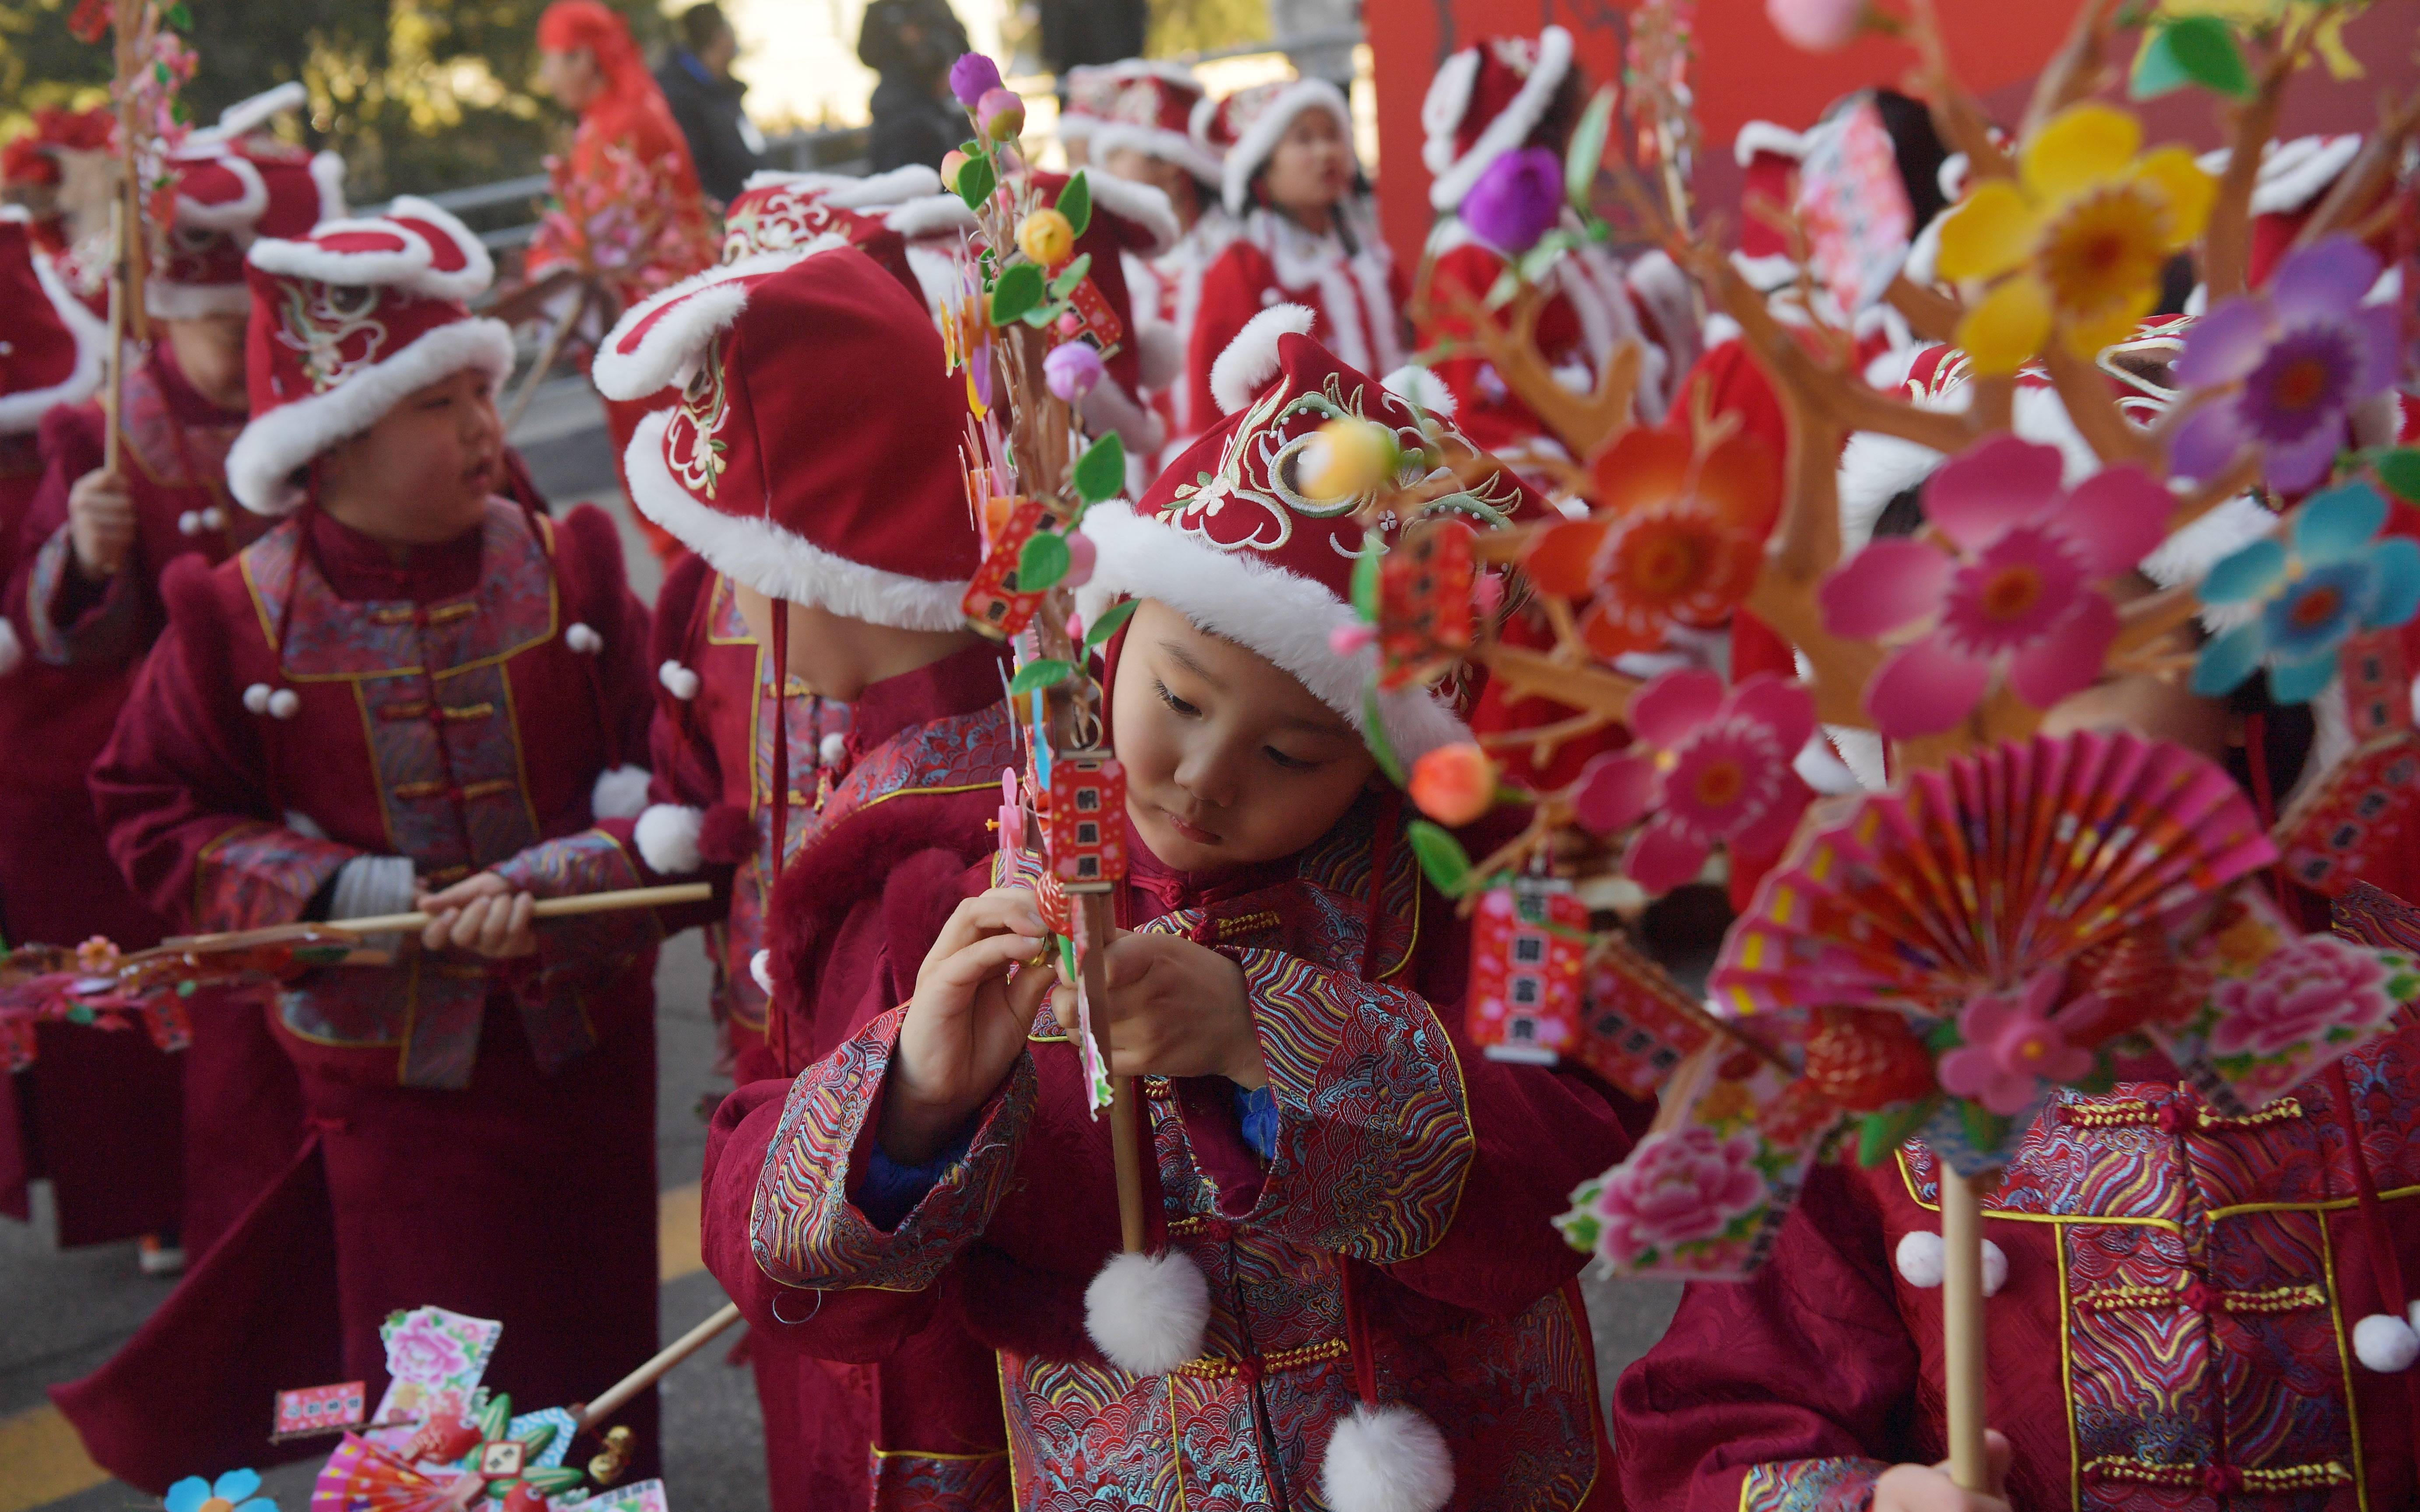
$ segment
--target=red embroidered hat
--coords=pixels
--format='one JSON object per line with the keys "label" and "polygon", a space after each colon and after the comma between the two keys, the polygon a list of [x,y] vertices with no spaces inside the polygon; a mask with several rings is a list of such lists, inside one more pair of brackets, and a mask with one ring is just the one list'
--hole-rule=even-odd
{"label": "red embroidered hat", "polygon": [[342,159],[331,152],[312,154],[258,133],[275,116],[301,107],[307,100],[302,85],[289,83],[229,107],[213,127],[193,132],[169,154],[165,166],[175,180],[175,209],[167,226],[151,228],[151,270],[145,284],[145,305],[152,316],[170,319],[243,314],[251,306],[245,280],[245,253],[257,238],[301,238],[322,221],[345,214]]}
{"label": "red embroidered hat", "polygon": [[1759,119],[1743,125],[1733,142],[1733,157],[1744,172],[1738,218],[1738,249],[1731,255],[1735,267],[1752,286],[1767,293],[1794,282],[1798,272],[1781,230],[1754,208],[1760,204],[1787,213],[1796,199],[1798,168],[1807,147],[1805,134]]}
{"label": "red embroidered hat", "polygon": [[1353,140],[1353,124],[1346,98],[1335,85],[1320,78],[1273,82],[1246,88],[1216,100],[1205,98],[1195,108],[1190,125],[1193,139],[1222,158],[1220,179],[1225,207],[1231,214],[1241,215],[1249,206],[1250,181],[1272,153],[1295,116],[1310,109],[1326,110],[1335,118],[1350,151]]}
{"label": "red embroidered hat", "polygon": [[[2290,251],[2304,225],[2361,150],[2364,139],[2356,133],[2332,136],[2309,136],[2271,143],[2266,147],[2250,204],[2253,220],[2247,279],[2252,286],[2258,287]],[[2372,244],[2392,264],[2391,229]],[[2223,157],[2215,172],[2225,172]]]}
{"label": "red embroidered hat", "polygon": [[1570,74],[1575,42],[1563,26],[1547,25],[1538,38],[1515,37],[1487,39],[1452,54],[1436,71],[1422,105],[1423,162],[1435,177],[1429,193],[1434,208],[1452,212],[1487,167],[1503,154],[1524,147],[1541,124]]}
{"label": "red embroidered hat", "polygon": [[886,222],[892,209],[939,193],[939,174],[927,166],[911,164],[885,174],[861,178],[828,174],[759,171],[752,176],[725,211],[721,261],[726,265],[753,255],[798,250],[826,235],[840,235],[901,280],[910,292],[924,297],[908,258],[906,237]]}
{"label": "red embroidered hat", "polygon": [[[1350,583],[1365,527],[1354,514],[1363,500],[1313,501],[1300,490],[1303,453],[1327,420],[1347,414],[1392,426],[1408,448],[1423,440],[1422,424],[1452,434],[1435,410],[1419,416],[1388,388],[1348,366],[1306,334],[1314,317],[1308,308],[1288,304],[1266,309],[1249,322],[1214,365],[1214,389],[1230,413],[1166,469],[1138,506],[1113,501],[1088,510],[1082,528],[1098,548],[1094,574],[1078,593],[1078,609],[1089,621],[1122,596],[1156,598],[1204,630],[1244,644],[1291,674],[1359,730],[1365,726],[1364,696],[1376,666],[1372,649],[1337,650],[1331,634],[1356,624]],[[1471,737],[1442,698],[1416,687],[1379,695],[1382,717],[1396,749],[1406,762],[1440,745]],[[1439,502],[1478,522],[1494,516],[1514,522],[1553,517],[1549,505],[1500,469],[1476,486]],[[1377,529],[1390,540],[1401,523],[1388,515]]]}
{"label": "red embroidered hat", "polygon": [[240,501],[259,514],[287,514],[302,501],[293,472],[332,445],[369,428],[407,394],[467,367],[479,367],[501,382],[514,364],[510,331],[498,320],[472,317],[465,301],[487,288],[494,270],[484,246],[458,219],[427,201],[402,195],[379,218],[330,221],[301,239],[263,239],[251,245],[248,273],[253,300],[247,337],[247,383],[252,417],[227,455],[228,485]]}
{"label": "red embroidered hat", "polygon": [[829,235],[793,252],[762,254],[699,274],[632,307],[606,338],[591,375],[607,398],[640,397],[676,384],[679,401],[642,420],[623,458],[635,506],[728,577],[770,596],[897,628],[940,630],[963,625],[961,599],[981,555],[957,456],[968,416],[964,381],[947,373],[940,336],[923,304],[842,236]]}
{"label": "red embroidered hat", "polygon": [[1174,163],[1207,184],[1218,185],[1221,175],[1221,155],[1190,133],[1191,117],[1204,98],[1204,88],[1188,69],[1170,63],[1130,58],[1117,63],[1072,68],[1065,76],[1069,100],[1057,128],[1063,140],[1087,142],[1093,162],[1098,162],[1114,151],[1133,150]]}
{"label": "red embroidered hat", "polygon": [[106,328],[70,293],[34,246],[30,215],[18,206],[0,206],[0,434],[30,432],[53,405],[80,403],[99,386],[107,342]]}

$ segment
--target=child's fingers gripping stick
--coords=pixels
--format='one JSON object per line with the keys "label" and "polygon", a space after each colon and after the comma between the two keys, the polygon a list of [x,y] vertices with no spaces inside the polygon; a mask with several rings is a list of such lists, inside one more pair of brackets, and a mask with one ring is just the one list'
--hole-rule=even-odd
{"label": "child's fingers gripping stick", "polygon": [[1047,933],[1032,889],[1021,887],[997,887],[957,904],[919,968],[918,980],[920,991],[928,972],[983,938],[1007,933],[1041,938]]}
{"label": "child's fingers gripping stick", "polygon": [[891,1156],[910,1165],[929,1160],[1005,1080],[1024,1048],[1027,1029],[1050,976],[1046,972],[1026,972],[1011,984],[1012,968],[1030,964],[1047,943],[1034,919],[1032,933],[996,933],[977,936],[952,952],[929,956],[900,1027],[883,1102],[880,1139]]}
{"label": "child's fingers gripping stick", "polygon": [[1962,1489],[1952,1480],[1947,1461],[1930,1467],[1903,1463],[1885,1472],[1876,1482],[1871,1502],[1872,1512],[2010,1512],[2010,1504],[2005,1497],[2005,1482],[2013,1451],[2005,1436],[1995,1430],[1987,1430],[1986,1442],[1993,1493],[1976,1492]]}

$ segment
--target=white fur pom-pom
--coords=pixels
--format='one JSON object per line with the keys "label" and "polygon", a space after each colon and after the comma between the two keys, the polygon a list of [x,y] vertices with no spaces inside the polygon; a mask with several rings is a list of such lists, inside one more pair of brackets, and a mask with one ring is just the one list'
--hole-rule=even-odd
{"label": "white fur pom-pom", "polygon": [[201,518],[204,528],[212,531],[224,530],[228,522],[225,508],[217,505],[209,505],[201,512]]}
{"label": "white fur pom-pom", "polygon": [[267,701],[267,711],[271,717],[281,720],[291,720],[299,712],[300,702],[299,695],[292,688],[280,687],[269,694]]}
{"label": "white fur pom-pom", "polygon": [[1200,1356],[1210,1313],[1207,1280],[1188,1257],[1172,1252],[1156,1256],[1124,1253],[1110,1257],[1086,1290],[1086,1331],[1097,1348],[1116,1366],[1137,1376],[1161,1376]]}
{"label": "white fur pom-pom", "polygon": [[750,974],[762,992],[769,997],[774,995],[775,989],[770,968],[770,949],[760,949],[752,955],[750,963]]}
{"label": "white fur pom-pom", "polygon": [[566,627],[564,638],[566,647],[577,655],[595,655],[601,651],[604,643],[601,635],[586,623],[575,622]]}
{"label": "white fur pom-pom", "polygon": [[1455,1482],[1450,1453],[1440,1431],[1429,1418],[1409,1407],[1398,1404],[1374,1409],[1359,1405],[1332,1430],[1325,1452],[1321,1473],[1323,1496],[1334,1512],[1436,1512],[1450,1499]]}
{"label": "white fur pom-pom", "polygon": [[1381,384],[1389,393],[1438,418],[1450,420],[1455,413],[1455,399],[1450,390],[1432,369],[1415,364],[1406,364],[1385,376]]}
{"label": "white fur pom-pom", "polygon": [[698,673],[676,661],[668,659],[659,668],[659,682],[674,698],[682,702],[692,701],[697,695],[701,686],[701,680]]}
{"label": "white fur pom-pom", "polygon": [[847,744],[845,736],[835,733],[823,735],[818,747],[818,757],[821,764],[830,767],[837,767],[845,759],[847,752]]}
{"label": "white fur pom-pom", "polygon": [[2009,1277],[2009,1262],[2006,1252],[1993,1241],[1985,1240],[1982,1245],[1982,1291],[1985,1298],[1994,1296],[2003,1289]]}
{"label": "white fur pom-pom", "polygon": [[1308,334],[1317,320],[1316,313],[1305,305],[1280,302],[1252,316],[1214,362],[1211,376],[1212,393],[1223,413],[1233,413],[1249,406],[1260,392],[1279,373],[1278,342],[1286,334]]}
{"label": "white fur pom-pom", "polygon": [[2383,1312],[2361,1318],[2353,1329],[2354,1352],[2363,1365],[2378,1373],[2398,1373],[2410,1368],[2420,1356],[2420,1335],[2409,1321]]}
{"label": "white fur pom-pom", "polygon": [[6,620],[0,620],[0,679],[9,676],[23,663],[23,646],[10,625]]}
{"label": "white fur pom-pom", "polygon": [[592,788],[592,815],[597,819],[631,818],[641,815],[647,807],[647,796],[651,775],[647,768],[623,764],[608,769],[599,775]]}
{"label": "white fur pom-pom", "polygon": [[1912,1287],[1926,1289],[1942,1286],[1945,1273],[1945,1249],[1942,1238],[1937,1232],[1910,1231],[1900,1241],[1895,1253],[1896,1267],[1903,1280]]}
{"label": "white fur pom-pom", "polygon": [[259,683],[247,686],[241,696],[242,702],[247,711],[257,716],[266,715],[269,711],[271,690],[268,685]]}
{"label": "white fur pom-pom", "polygon": [[177,522],[179,534],[189,537],[198,535],[206,528],[201,511],[188,510],[179,514]]}
{"label": "white fur pom-pom", "polygon": [[704,811],[694,807],[659,804],[644,809],[634,828],[634,841],[645,864],[659,874],[685,874],[698,871],[703,861],[698,848]]}

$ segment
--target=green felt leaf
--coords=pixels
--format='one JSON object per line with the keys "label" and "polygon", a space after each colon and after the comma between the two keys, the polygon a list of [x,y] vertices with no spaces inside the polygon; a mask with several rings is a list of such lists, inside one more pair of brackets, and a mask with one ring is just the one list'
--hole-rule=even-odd
{"label": "green felt leaf", "polygon": [[570,1466],[535,1467],[525,1472],[521,1478],[535,1489],[551,1497],[580,1487],[586,1479],[582,1469]]}
{"label": "green felt leaf", "polygon": [[1001,270],[993,287],[990,310],[993,325],[1003,326],[1017,319],[1042,301],[1044,290],[1042,270],[1032,262],[1018,262]]}
{"label": "green felt leaf", "polygon": [[1096,621],[1086,628],[1083,641],[1088,648],[1099,646],[1115,634],[1131,618],[1139,604],[1139,600],[1130,598],[1122,601],[1104,611]]}
{"label": "green felt leaf", "polygon": [[1071,555],[1065,538],[1057,532],[1038,532],[1028,539],[1020,552],[1017,569],[1018,590],[1025,593],[1040,592],[1056,585],[1064,576],[1070,564]]}
{"label": "green felt leaf", "polygon": [[959,145],[957,151],[970,159],[981,155],[983,146],[977,140],[970,139]]}
{"label": "green felt leaf", "polygon": [[1054,208],[1067,219],[1077,236],[1082,236],[1088,227],[1092,209],[1092,201],[1087,176],[1083,170],[1078,170],[1069,179],[1059,194]]}
{"label": "green felt leaf", "polygon": [[1092,265],[1091,254],[1080,254],[1072,258],[1048,283],[1048,292],[1053,299],[1063,300],[1070,296],[1088,275]]}
{"label": "green felt leaf", "polygon": [[961,167],[955,185],[959,196],[970,208],[979,209],[990,197],[997,187],[997,177],[988,157],[975,156]]}
{"label": "green felt leaf", "polygon": [[1047,327],[1057,316],[1059,309],[1047,301],[1024,312],[1017,319],[1036,330]]}
{"label": "green felt leaf", "polygon": [[1448,896],[1460,896],[1471,882],[1471,862],[1460,842],[1448,831],[1426,819],[1415,819],[1406,826],[1406,834],[1425,874],[1437,889]]}
{"label": "green felt leaf", "polygon": [[1374,623],[1378,616],[1378,598],[1383,550],[1372,542],[1357,557],[1351,582],[1351,601],[1357,616],[1365,623]]}
{"label": "green felt leaf", "polygon": [[1018,670],[1009,687],[1010,696],[1016,697],[1057,685],[1074,675],[1075,668],[1069,661],[1045,657],[1027,664]]}
{"label": "green felt leaf", "polygon": [[2375,467],[2380,482],[2396,496],[2411,502],[2420,503],[2420,449],[2400,448],[2384,453],[2377,458]]}
{"label": "green felt leaf", "polygon": [[2155,98],[2193,85],[2236,99],[2250,98],[2255,87],[2231,27],[2215,16],[2183,16],[2164,25],[2147,39],[2138,52],[2128,87],[2131,97],[2139,100]]}
{"label": "green felt leaf", "polygon": [[1565,163],[1566,194],[1576,208],[1588,210],[1598,168],[1601,164],[1617,100],[1617,89],[1609,85],[1600,88],[1591,99],[1571,138]]}
{"label": "green felt leaf", "polygon": [[1125,484],[1125,460],[1122,440],[1112,432],[1093,443],[1077,462],[1073,471],[1073,481],[1078,496],[1087,504],[1097,503],[1120,494]]}
{"label": "green felt leaf", "polygon": [[1936,1108],[1938,1099],[1928,1099],[1903,1107],[1882,1109],[1867,1114],[1860,1122],[1857,1156],[1860,1166],[1871,1168],[1889,1157],[1898,1147],[1913,1136]]}
{"label": "green felt leaf", "polygon": [[1407,773],[1386,731],[1382,708],[1373,681],[1365,690],[1364,701],[1365,722],[1364,731],[1365,742],[1380,770],[1393,785],[1400,789],[1406,787],[1408,782]]}
{"label": "green felt leaf", "polygon": [[1483,301],[1490,310],[1499,309],[1510,303],[1518,293],[1521,285],[1519,275],[1513,268],[1508,267],[1497,276]]}

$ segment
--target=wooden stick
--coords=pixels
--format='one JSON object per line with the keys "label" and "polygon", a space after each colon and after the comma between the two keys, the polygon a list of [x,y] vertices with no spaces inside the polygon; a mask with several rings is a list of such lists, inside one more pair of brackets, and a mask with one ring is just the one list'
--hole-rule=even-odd
{"label": "wooden stick", "polygon": [[737,1304],[727,1304],[576,1413],[580,1431],[593,1431],[636,1396],[740,1319]]}
{"label": "wooden stick", "polygon": [[105,379],[101,398],[104,414],[104,471],[115,474],[119,463],[120,437],[119,414],[123,352],[131,266],[125,247],[125,201],[122,193],[112,200],[110,218],[114,262],[108,288],[108,345],[104,355]]}
{"label": "wooden stick", "polygon": [[537,387],[551,371],[569,334],[587,312],[592,293],[592,287],[584,281],[579,286],[573,303],[564,318],[553,327],[541,347],[530,374],[511,401],[502,422],[502,429],[508,436],[532,401]]}
{"label": "wooden stick", "polygon": [[1142,1192],[1140,1121],[1141,1113],[1134,1076],[1116,1074],[1107,1021],[1109,996],[1106,954],[1109,940],[1109,894],[1079,894],[1071,899],[1078,914],[1077,927],[1084,933],[1085,949],[1081,970],[1086,994],[1094,1016],[1092,1026],[1096,1049],[1112,1088],[1109,1120],[1123,1251],[1131,1254],[1144,1253],[1148,1240]]}
{"label": "wooden stick", "polygon": [[1947,1431],[1951,1477],[1962,1489],[1981,1494],[1991,1491],[1985,1440],[1986,1408],[1980,1196],[1974,1182],[1952,1169],[1946,1160],[1937,1162],[1945,1266],[1943,1288]]}
{"label": "wooden stick", "polygon": [[[215,950],[283,943],[318,932],[353,935],[413,931],[425,928],[434,916],[424,911],[274,926],[262,929],[170,937],[160,948],[170,950]],[[538,900],[533,910],[535,918],[553,918],[707,901],[712,895],[711,884],[702,882],[668,885]]]}

